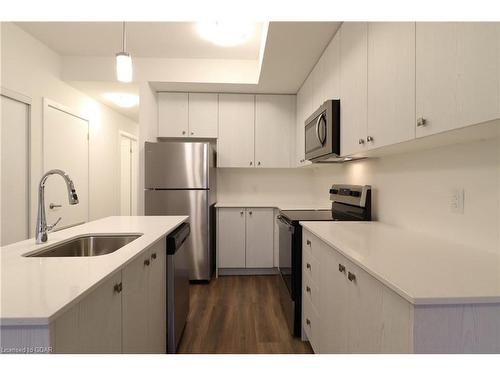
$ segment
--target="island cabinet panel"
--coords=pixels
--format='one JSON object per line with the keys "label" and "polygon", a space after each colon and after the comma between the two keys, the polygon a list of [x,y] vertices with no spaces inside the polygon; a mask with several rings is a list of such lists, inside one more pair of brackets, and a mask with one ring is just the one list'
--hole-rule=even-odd
{"label": "island cabinet panel", "polygon": [[121,283],[121,272],[117,272],[80,302],[57,318],[53,326],[54,353],[121,353],[122,347],[121,294],[114,288]]}
{"label": "island cabinet panel", "polygon": [[149,272],[148,305],[148,342],[149,346],[148,353],[166,353],[166,273],[166,242],[162,239],[150,249],[151,261]]}

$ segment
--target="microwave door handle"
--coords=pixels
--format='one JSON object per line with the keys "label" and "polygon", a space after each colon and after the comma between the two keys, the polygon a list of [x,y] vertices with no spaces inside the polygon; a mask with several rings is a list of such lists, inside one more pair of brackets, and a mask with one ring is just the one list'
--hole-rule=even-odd
{"label": "microwave door handle", "polygon": [[319,143],[320,141],[321,146],[323,146],[325,141],[324,139],[322,140],[320,136],[319,129],[320,123],[324,116],[323,112],[318,118],[317,120],[316,127],[316,133]]}

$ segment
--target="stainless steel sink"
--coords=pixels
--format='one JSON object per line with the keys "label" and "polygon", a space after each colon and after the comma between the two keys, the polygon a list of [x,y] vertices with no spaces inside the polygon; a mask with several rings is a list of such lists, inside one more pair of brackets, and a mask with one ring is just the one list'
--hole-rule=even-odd
{"label": "stainless steel sink", "polygon": [[124,235],[86,235],[77,237],[72,239],[44,249],[37,252],[24,255],[27,257],[87,257],[98,256],[112,253],[131,242],[140,237],[142,235],[134,234],[126,234]]}

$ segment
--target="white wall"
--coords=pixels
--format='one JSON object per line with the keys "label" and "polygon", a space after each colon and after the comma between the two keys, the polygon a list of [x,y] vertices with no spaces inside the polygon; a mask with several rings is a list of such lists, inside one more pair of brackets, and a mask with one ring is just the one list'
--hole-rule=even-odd
{"label": "white wall", "polygon": [[118,131],[122,130],[135,135],[139,132],[136,123],[94,100],[70,86],[61,79],[61,57],[56,53],[12,23],[2,23],[1,65],[2,86],[32,98],[31,121],[31,224],[32,235],[36,217],[37,185],[42,173],[42,98],[45,97],[72,109],[90,119],[90,165],[89,169],[90,187],[90,221],[105,216],[119,214],[119,144]]}
{"label": "white wall", "polygon": [[[332,183],[371,184],[374,190],[374,219],[474,247],[500,250],[500,141],[498,138],[449,146],[418,152],[388,156],[382,158],[348,163],[341,165],[325,165],[313,167],[316,194],[324,193]],[[465,206],[464,215],[450,212],[450,197],[453,188],[465,188]]]}
{"label": "white wall", "polygon": [[279,203],[306,204],[310,203],[315,205],[318,200],[313,193],[314,189],[313,180],[313,170],[304,168],[300,169],[276,169],[226,168],[222,169],[218,169],[217,194],[218,202],[237,203],[241,202],[249,204],[254,203]]}

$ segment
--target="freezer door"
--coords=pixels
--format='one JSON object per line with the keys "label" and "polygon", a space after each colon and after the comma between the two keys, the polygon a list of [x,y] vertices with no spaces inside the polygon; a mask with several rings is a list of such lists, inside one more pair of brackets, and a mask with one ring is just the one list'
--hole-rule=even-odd
{"label": "freezer door", "polygon": [[145,188],[162,189],[205,189],[209,188],[210,150],[210,144],[198,142],[159,142],[157,143],[145,142]]}
{"label": "freezer door", "polygon": [[157,215],[188,215],[191,228],[191,232],[185,243],[185,251],[187,252],[189,260],[190,280],[210,280],[212,272],[213,257],[212,254],[212,241],[210,241],[213,231],[211,226],[216,225],[210,219],[209,190],[145,190],[145,209],[146,215],[152,216]]}

